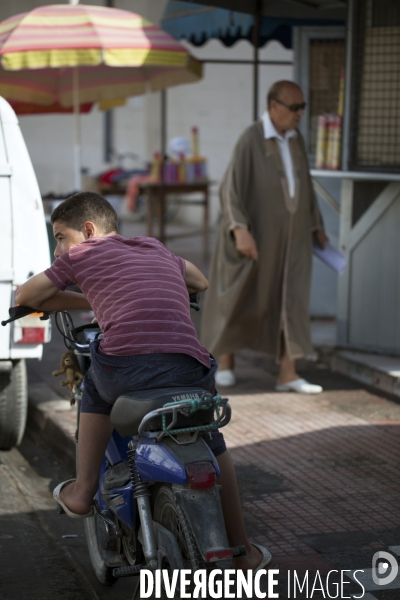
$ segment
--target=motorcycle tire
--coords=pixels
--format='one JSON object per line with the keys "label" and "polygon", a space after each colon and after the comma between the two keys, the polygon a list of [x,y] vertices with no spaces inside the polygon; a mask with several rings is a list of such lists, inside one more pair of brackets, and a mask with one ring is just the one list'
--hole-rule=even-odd
{"label": "motorcycle tire", "polygon": [[117,580],[113,575],[113,567],[107,566],[102,557],[99,548],[97,536],[97,531],[95,517],[90,517],[84,520],[84,529],[91,562],[96,576],[100,583],[109,586],[114,584]]}
{"label": "motorcycle tire", "polygon": [[173,534],[177,541],[182,554],[185,569],[197,570],[198,569],[206,568],[206,564],[201,555],[198,548],[189,523],[181,507],[177,505],[171,486],[167,485],[161,485],[156,495],[154,502],[154,506],[153,517],[155,521],[164,527]]}
{"label": "motorcycle tire", "polygon": [[[170,486],[164,483],[157,491],[154,500],[154,505],[153,516],[154,520],[172,533],[177,541],[182,554],[185,569],[189,569],[193,571],[200,569],[206,569],[210,566],[203,559],[198,548],[189,523],[182,509],[176,504],[175,497]],[[140,582],[138,579],[132,600],[140,600]],[[177,565],[169,564],[167,559],[165,564],[161,565],[160,568],[173,570]],[[167,600],[167,596],[163,587],[161,587],[161,600]],[[173,599],[179,600],[180,596],[178,590]],[[154,590],[151,599],[155,598]]]}
{"label": "motorcycle tire", "polygon": [[[113,585],[117,580],[113,575],[113,567],[108,567],[101,556],[97,536],[97,530],[95,516],[84,519],[84,530],[90,558],[95,575],[101,584],[109,586]],[[76,471],[78,471],[78,442],[79,420],[79,408],[77,413],[76,452]]]}

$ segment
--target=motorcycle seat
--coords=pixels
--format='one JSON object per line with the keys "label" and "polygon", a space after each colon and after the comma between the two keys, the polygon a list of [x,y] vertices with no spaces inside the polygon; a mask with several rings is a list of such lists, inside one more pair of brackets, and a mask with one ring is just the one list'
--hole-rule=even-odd
{"label": "motorcycle seat", "polygon": [[[123,437],[137,435],[139,426],[142,420],[149,412],[163,407],[166,403],[177,402],[187,399],[202,398],[206,396],[213,397],[210,393],[201,388],[178,388],[162,388],[150,390],[130,392],[122,395],[118,397],[113,407],[110,415],[111,423],[118,433]],[[212,423],[214,419],[214,412],[212,407],[206,410],[199,410],[192,414],[187,416],[179,413],[176,428],[181,427],[190,427]],[[157,416],[148,422],[147,431],[160,431],[162,428],[162,421],[161,416]],[[167,425],[171,422],[172,418],[171,414],[167,414]]]}

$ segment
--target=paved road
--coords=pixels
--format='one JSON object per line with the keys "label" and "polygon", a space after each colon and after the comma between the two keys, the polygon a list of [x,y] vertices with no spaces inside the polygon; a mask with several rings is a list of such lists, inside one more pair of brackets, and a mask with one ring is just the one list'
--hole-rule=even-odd
{"label": "paved road", "polygon": [[46,448],[26,437],[19,449],[0,453],[0,600],[131,600],[135,579],[121,580],[111,588],[105,587],[98,583],[92,571],[87,552],[82,522],[76,522],[56,513],[50,490],[60,481],[70,476]]}

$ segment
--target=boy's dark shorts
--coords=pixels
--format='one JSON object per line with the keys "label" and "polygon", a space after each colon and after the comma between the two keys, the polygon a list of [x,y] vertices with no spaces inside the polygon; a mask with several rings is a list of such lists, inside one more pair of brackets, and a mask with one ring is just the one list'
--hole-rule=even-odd
{"label": "boy's dark shorts", "polygon": [[[81,412],[109,415],[117,398],[125,393],[167,387],[200,387],[212,393],[215,391],[215,372],[218,366],[212,357],[210,370],[194,358],[185,354],[170,354],[164,353],[127,356],[117,356],[103,355],[98,352],[99,340],[95,340],[91,345],[91,366],[83,381],[83,395],[80,408]],[[201,435],[216,457],[222,454],[227,450],[222,433],[216,429]]]}

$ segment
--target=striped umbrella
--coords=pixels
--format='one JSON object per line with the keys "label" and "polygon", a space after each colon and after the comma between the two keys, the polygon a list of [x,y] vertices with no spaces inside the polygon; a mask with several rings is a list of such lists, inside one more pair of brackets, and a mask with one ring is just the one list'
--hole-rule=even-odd
{"label": "striped umbrella", "polygon": [[[50,105],[34,104],[36,103],[14,101],[10,100],[9,103],[17,115],[36,115],[43,114],[41,115],[56,114],[71,114],[73,111],[73,107],[63,107],[58,102]],[[92,110],[94,103],[86,103],[79,106],[80,114],[84,114],[88,113]]]}
{"label": "striped umbrella", "polygon": [[80,190],[80,150],[79,105],[83,103],[117,100],[151,91],[157,91],[176,85],[198,81],[202,75],[202,64],[192,57],[185,47],[155,25],[138,15],[128,11],[112,8],[77,4],[79,5],[53,5],[38,7],[29,12],[16,15],[0,23],[0,95],[12,101],[39,104],[44,106],[57,105],[67,108],[73,106],[75,115],[75,187]]}

